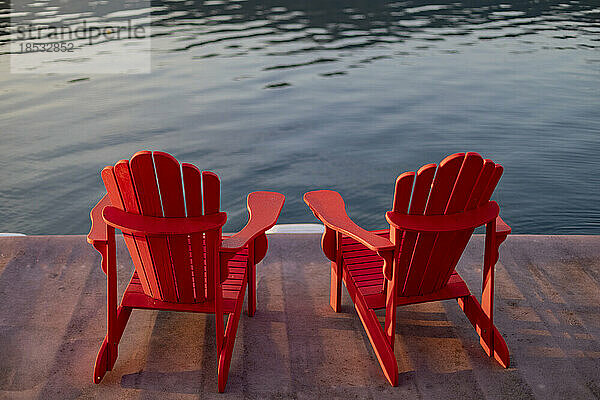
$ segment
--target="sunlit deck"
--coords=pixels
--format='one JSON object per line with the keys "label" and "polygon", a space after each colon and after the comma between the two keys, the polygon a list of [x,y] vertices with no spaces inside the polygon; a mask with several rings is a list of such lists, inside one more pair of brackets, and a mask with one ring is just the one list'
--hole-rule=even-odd
{"label": "sunlit deck", "polygon": [[[489,398],[585,399],[600,398],[600,236],[510,236],[502,247],[497,270],[495,320],[511,351],[511,368],[505,369],[486,357],[470,324],[454,301],[399,307],[395,351],[400,373],[399,387],[391,387],[385,379],[352,304],[344,292],[342,312],[336,315],[329,306],[329,264],[321,252],[319,234],[272,234],[267,258],[258,267],[258,311],[252,319],[242,313],[225,394],[218,394],[216,385],[214,317],[200,314],[135,310],[123,335],[115,367],[98,386],[91,382],[95,355],[105,333],[105,277],[99,266],[99,256],[82,236],[0,237],[0,398],[37,398],[44,399],[99,398],[137,399],[142,398],[217,398],[307,398],[442,399]],[[482,236],[475,237],[457,267],[473,292],[478,293],[481,284]],[[119,241],[118,266],[121,291],[129,280],[133,267],[123,244]]]}

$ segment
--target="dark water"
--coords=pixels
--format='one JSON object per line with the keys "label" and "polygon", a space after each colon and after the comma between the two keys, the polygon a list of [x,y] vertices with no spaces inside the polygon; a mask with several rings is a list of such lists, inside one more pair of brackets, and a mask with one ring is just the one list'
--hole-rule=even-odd
{"label": "dark water", "polygon": [[[218,174],[222,181],[223,209],[229,213],[228,231],[238,229],[246,221],[242,198],[251,190],[276,190],[288,197],[279,223],[316,222],[300,198],[305,191],[328,187],[342,192],[352,218],[367,228],[385,227],[384,212],[391,206],[395,176],[458,151],[475,151],[502,164],[506,170],[495,195],[502,208],[502,214],[515,233],[600,234],[600,4],[596,1],[469,1],[452,3],[425,1],[280,1],[152,1],[152,73],[147,75],[19,75],[9,73],[8,35],[0,36],[0,230],[36,234],[87,234],[89,208],[104,194],[99,169],[141,149],[161,149]],[[92,14],[86,14],[89,4],[80,0],[31,2],[31,19],[76,20],[87,17],[116,18],[114,11],[147,7],[143,2],[97,2]],[[0,27],[8,27],[9,5],[0,1]]]}

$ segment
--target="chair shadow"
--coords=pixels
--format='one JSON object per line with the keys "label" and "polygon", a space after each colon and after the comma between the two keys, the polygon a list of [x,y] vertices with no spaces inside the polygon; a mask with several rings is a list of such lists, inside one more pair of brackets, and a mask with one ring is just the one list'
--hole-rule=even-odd
{"label": "chair shadow", "polygon": [[120,385],[125,388],[131,388],[157,392],[188,394],[196,394],[205,391],[217,392],[216,346],[214,316],[207,314],[182,313],[159,311],[152,331],[143,370],[137,372],[122,375]]}
{"label": "chair shadow", "polygon": [[121,378],[121,387],[126,388],[140,389],[149,391],[185,394],[196,394],[200,392],[202,388],[197,384],[197,380],[200,370],[195,371],[173,372],[141,371],[136,373],[123,375]]}
{"label": "chair shadow", "polygon": [[[327,262],[306,261],[289,249],[291,262],[268,258],[258,272],[258,310],[253,319],[244,314],[241,319],[226,392],[246,398],[277,397],[285,398],[314,397],[334,398],[371,397],[481,398],[490,394],[502,398],[518,394],[518,398],[539,398],[545,387],[554,389],[549,395],[559,399],[561,393],[597,393],[594,388],[600,387],[597,372],[600,368],[600,348],[590,327],[591,315],[600,315],[600,306],[584,303],[581,295],[554,299],[544,285],[551,285],[553,276],[561,265],[537,272],[537,281],[524,272],[507,265],[509,275],[502,271],[502,284],[497,288],[495,322],[511,350],[511,368],[504,369],[484,353],[474,329],[454,300],[398,307],[395,352],[399,370],[399,386],[393,389],[384,378],[368,337],[345,289],[342,296],[342,311],[336,314],[329,306],[329,271]],[[188,337],[204,338],[190,350],[202,353],[187,371],[165,372],[172,369],[164,360],[173,351],[178,358],[185,357],[187,343],[176,350],[164,344],[159,332],[166,329],[182,330],[187,324],[158,317],[147,363],[152,369],[121,376],[122,387],[183,394],[216,393],[214,317],[208,315]],[[464,274],[470,286],[476,288],[481,278],[474,265]],[[521,254],[514,266],[528,264]],[[353,357],[359,360],[355,365],[343,365]],[[564,376],[565,370],[572,370],[576,376]],[[378,310],[378,318],[383,322],[384,310]]]}

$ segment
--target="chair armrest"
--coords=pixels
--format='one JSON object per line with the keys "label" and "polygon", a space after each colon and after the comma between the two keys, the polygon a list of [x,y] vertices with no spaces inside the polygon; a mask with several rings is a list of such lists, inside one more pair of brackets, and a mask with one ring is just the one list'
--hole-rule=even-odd
{"label": "chair armrest", "polygon": [[103,219],[109,225],[121,230],[123,233],[145,235],[184,235],[212,230],[222,227],[225,223],[227,218],[224,212],[204,216],[194,217],[161,217],[145,216],[126,212],[112,206],[106,206],[102,212]]}
{"label": "chair armrest", "polygon": [[102,211],[106,206],[110,206],[111,204],[108,194],[107,194],[94,206],[90,213],[90,217],[92,222],[90,231],[87,236],[87,242],[91,244],[100,243],[105,243],[108,241],[106,229],[106,224],[102,217]]}
{"label": "chair armrest", "polygon": [[402,230],[420,232],[446,232],[473,229],[497,218],[499,213],[499,207],[495,201],[490,201],[484,205],[474,209],[458,213],[445,215],[414,215],[402,214],[392,211],[386,212],[386,218],[392,227]]}
{"label": "chair armrest", "polygon": [[344,201],[339,193],[329,190],[310,191],[304,195],[304,200],[317,218],[323,222],[327,227],[350,237],[361,243],[371,250],[378,252],[394,249],[394,245],[387,239],[377,235],[362,228],[352,221],[346,213]]}
{"label": "chair armrest", "polygon": [[506,236],[511,233],[511,227],[504,222],[500,216],[497,216],[496,221],[496,234]]}
{"label": "chair armrest", "polygon": [[220,250],[224,252],[236,252],[240,250],[252,240],[263,234],[275,224],[282,209],[285,199],[285,195],[275,192],[271,192],[262,191],[250,193],[247,198],[247,207],[249,214],[249,219],[246,225],[237,233],[223,240]]}

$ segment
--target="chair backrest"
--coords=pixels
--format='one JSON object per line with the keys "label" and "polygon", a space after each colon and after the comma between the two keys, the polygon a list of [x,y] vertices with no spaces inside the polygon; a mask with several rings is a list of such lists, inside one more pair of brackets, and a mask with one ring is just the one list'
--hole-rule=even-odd
{"label": "chair backrest", "polygon": [[[142,151],[135,154],[130,161],[122,160],[116,163],[114,167],[108,166],[102,172],[102,178],[112,205],[130,213],[159,217],[195,217],[218,213],[220,205],[220,182],[215,174],[207,171],[201,172],[194,165],[185,163],[179,164],[177,160],[167,153]],[[217,248],[220,244],[221,236],[220,232],[206,232],[186,236],[174,235],[151,236],[124,234],[124,239],[132,258],[144,292],[151,297],[164,301],[186,303],[195,303],[213,299],[215,275],[219,277]]]}
{"label": "chair backrest", "polygon": [[[445,158],[439,165],[429,164],[422,167],[416,172],[406,172],[397,178],[396,183],[393,210],[402,214],[421,215],[440,215],[453,214],[473,209],[488,202],[503,172],[503,168],[490,160],[485,160],[477,153],[470,152],[451,155]],[[427,294],[442,288],[446,285],[473,232],[463,231],[432,233],[398,232],[399,237],[389,238],[401,246],[396,264],[396,282],[399,296],[413,296]]]}

